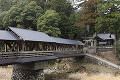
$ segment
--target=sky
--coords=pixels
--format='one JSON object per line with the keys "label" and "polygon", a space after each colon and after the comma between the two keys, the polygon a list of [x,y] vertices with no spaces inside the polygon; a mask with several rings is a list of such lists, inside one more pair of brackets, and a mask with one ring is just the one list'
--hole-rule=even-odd
{"label": "sky", "polygon": [[67,0],[70,1],[72,6],[75,8],[76,8],[80,9],[81,8],[77,6],[85,1],[86,0]]}

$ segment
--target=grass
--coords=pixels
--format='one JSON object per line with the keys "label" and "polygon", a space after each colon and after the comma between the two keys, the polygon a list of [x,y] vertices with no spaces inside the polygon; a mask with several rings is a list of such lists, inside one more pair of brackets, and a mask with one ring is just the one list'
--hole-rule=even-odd
{"label": "grass", "polygon": [[76,73],[73,73],[69,75],[69,78],[77,80],[120,80],[120,71],[116,69],[110,69],[100,66],[93,64],[88,63],[85,63],[81,65],[86,67],[86,71],[83,73],[78,73],[80,72]]}
{"label": "grass", "polygon": [[115,76],[111,74],[105,73],[94,74],[82,73],[76,73],[74,74],[70,74],[69,77],[70,78],[77,80],[120,80],[120,74],[119,76]]}

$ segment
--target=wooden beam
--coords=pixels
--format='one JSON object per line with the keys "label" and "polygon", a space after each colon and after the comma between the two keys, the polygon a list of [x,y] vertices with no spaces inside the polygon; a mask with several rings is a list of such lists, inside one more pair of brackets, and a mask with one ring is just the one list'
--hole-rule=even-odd
{"label": "wooden beam", "polygon": [[7,43],[5,43],[5,52],[7,52]]}
{"label": "wooden beam", "polygon": [[24,42],[22,42],[22,51],[24,51]]}
{"label": "wooden beam", "polygon": [[0,52],[2,52],[2,50],[3,46],[2,48],[3,43],[4,42],[0,41],[0,49],[1,51]]}

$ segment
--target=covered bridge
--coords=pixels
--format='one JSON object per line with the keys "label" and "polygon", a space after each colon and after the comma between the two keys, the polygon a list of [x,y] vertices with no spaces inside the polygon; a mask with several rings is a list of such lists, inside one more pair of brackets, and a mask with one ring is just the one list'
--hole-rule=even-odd
{"label": "covered bridge", "polygon": [[9,27],[5,30],[7,31],[1,30],[0,31],[0,48],[1,52],[12,52],[27,51],[54,51],[59,50],[57,51],[62,50],[82,50],[84,44],[80,41],[73,40],[60,38],[51,37],[46,34],[45,33],[31,30],[17,28],[11,27]]}

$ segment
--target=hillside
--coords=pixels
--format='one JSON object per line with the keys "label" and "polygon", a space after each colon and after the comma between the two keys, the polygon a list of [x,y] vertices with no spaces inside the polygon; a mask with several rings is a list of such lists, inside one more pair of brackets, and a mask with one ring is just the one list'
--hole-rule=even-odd
{"label": "hillside", "polygon": [[120,63],[116,56],[115,52],[109,51],[107,52],[101,52],[100,54],[100,52],[96,54],[96,55],[109,61],[115,64],[120,65]]}

